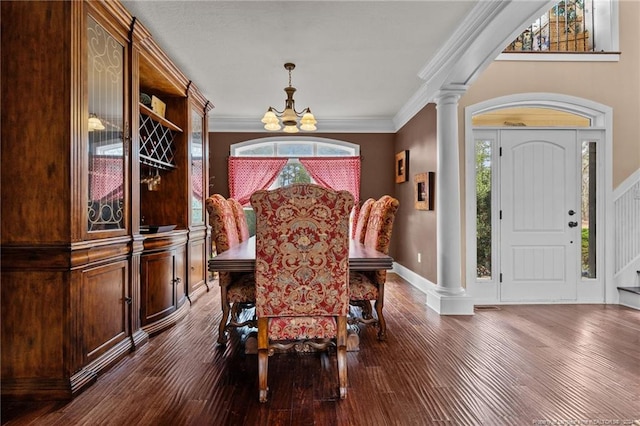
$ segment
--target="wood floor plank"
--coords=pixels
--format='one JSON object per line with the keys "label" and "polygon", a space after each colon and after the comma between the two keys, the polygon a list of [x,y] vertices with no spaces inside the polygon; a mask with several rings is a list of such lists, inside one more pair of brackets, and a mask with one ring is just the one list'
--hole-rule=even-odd
{"label": "wood floor plank", "polygon": [[221,317],[218,287],[197,300],[184,320],[160,334],[102,375],[95,384],[71,402],[2,403],[2,424],[11,425],[268,425],[404,425],[504,425],[559,424],[624,424],[640,418],[640,311],[616,305],[512,305],[477,311],[474,316],[441,316],[425,306],[425,295],[391,272],[386,286],[385,309],[388,332],[387,341],[379,342],[375,327],[361,326],[360,351],[347,354],[349,384],[347,400],[339,400],[335,352],[304,355],[276,354],[269,359],[269,402],[258,403],[257,356],[244,354],[243,340],[247,336],[232,332],[227,346],[216,345],[217,325]]}

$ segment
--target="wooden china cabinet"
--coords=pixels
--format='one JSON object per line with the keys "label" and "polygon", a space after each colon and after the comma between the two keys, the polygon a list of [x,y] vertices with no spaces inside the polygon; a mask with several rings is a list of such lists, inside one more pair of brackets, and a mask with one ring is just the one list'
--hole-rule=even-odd
{"label": "wooden china cabinet", "polygon": [[[207,116],[211,104],[163,52],[146,29],[117,1],[1,1],[2,35],[1,276],[1,374],[3,399],[66,399],[78,394],[116,361],[180,319],[196,299],[206,292],[206,248],[210,235],[203,216],[207,177]],[[166,104],[165,112],[145,104],[151,97]]]}

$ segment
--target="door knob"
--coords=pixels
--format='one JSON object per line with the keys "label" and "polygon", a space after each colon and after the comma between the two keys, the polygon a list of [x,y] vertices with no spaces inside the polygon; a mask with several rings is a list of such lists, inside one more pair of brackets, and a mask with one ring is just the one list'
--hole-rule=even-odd
{"label": "door knob", "polygon": [[577,227],[578,225],[578,223],[574,221],[570,221],[568,224],[568,225],[570,228]]}
{"label": "door knob", "polygon": [[573,210],[569,210],[568,213],[571,217],[572,216],[576,214],[577,213]]}

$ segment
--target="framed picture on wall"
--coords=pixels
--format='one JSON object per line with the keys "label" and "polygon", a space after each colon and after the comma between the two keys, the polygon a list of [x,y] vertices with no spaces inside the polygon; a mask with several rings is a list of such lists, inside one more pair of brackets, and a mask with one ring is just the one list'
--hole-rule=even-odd
{"label": "framed picture on wall", "polygon": [[396,154],[395,159],[395,182],[398,183],[406,182],[408,179],[409,154],[409,152],[407,149]]}
{"label": "framed picture on wall", "polygon": [[417,210],[434,210],[434,188],[435,172],[428,172],[426,173],[419,173],[414,176],[414,183],[415,191],[414,189],[415,198],[414,205]]}

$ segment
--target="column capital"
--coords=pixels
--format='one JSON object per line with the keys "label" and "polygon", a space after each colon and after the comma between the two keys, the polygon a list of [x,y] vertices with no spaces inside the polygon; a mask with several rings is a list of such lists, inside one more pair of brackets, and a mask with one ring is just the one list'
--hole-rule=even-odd
{"label": "column capital", "polygon": [[465,94],[469,86],[462,84],[451,84],[442,87],[435,95],[436,104],[453,103],[457,103],[461,96]]}

